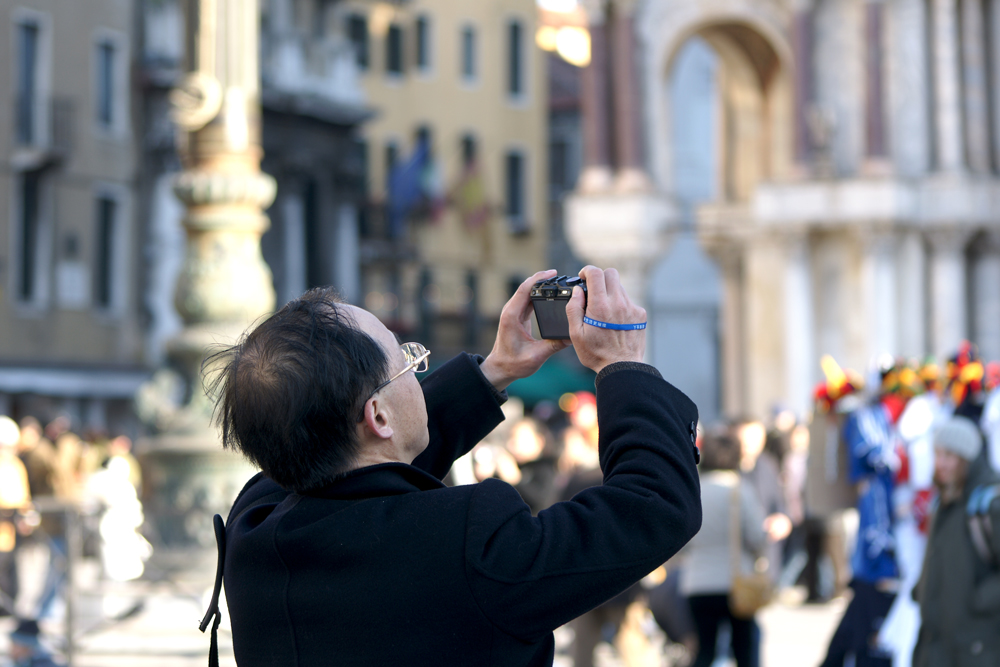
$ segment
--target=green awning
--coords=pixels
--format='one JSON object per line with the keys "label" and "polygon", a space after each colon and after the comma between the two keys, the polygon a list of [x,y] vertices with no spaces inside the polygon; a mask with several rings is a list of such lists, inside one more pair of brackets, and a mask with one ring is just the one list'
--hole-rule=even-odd
{"label": "green awning", "polygon": [[593,392],[595,375],[592,371],[575,363],[571,364],[564,362],[559,357],[552,357],[534,375],[516,381],[509,386],[508,391],[509,395],[520,397],[528,407],[544,400],[558,401],[561,395],[568,392],[585,391]]}

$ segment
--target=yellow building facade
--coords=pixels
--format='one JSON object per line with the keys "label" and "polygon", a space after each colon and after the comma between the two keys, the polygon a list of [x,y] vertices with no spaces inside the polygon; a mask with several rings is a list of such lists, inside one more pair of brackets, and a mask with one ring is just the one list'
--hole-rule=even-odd
{"label": "yellow building facade", "polygon": [[[548,240],[546,136],[547,90],[544,54],[535,47],[536,13],[534,0],[492,0],[472,3],[443,0],[419,0],[401,5],[359,3],[345,7],[349,35],[356,52],[364,90],[376,116],[364,126],[370,208],[362,227],[362,282],[365,305],[401,334],[412,334],[443,352],[489,350],[500,312],[517,282],[545,267]],[[395,228],[384,204],[391,201],[388,184],[393,167],[412,159],[422,138],[428,145],[431,166],[423,170],[422,181],[430,197]]]}

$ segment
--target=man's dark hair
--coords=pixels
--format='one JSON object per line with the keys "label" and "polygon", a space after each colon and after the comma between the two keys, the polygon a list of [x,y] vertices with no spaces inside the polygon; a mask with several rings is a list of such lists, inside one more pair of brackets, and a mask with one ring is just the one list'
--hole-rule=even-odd
{"label": "man's dark hair", "polygon": [[218,399],[215,418],[221,428],[223,447],[240,451],[280,485],[297,493],[319,487],[350,469],[359,449],[355,420],[365,400],[388,375],[389,359],[380,344],[361,329],[332,288],[317,288],[292,301],[244,336],[238,344],[213,356],[206,363],[216,375],[209,390]]}

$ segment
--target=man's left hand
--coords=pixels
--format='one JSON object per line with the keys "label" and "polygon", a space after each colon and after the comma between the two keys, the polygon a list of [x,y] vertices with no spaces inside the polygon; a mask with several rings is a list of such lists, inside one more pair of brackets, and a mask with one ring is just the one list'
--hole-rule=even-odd
{"label": "man's left hand", "polygon": [[532,336],[531,319],[533,310],[530,298],[530,289],[536,282],[557,276],[556,270],[547,270],[535,274],[523,282],[502,310],[496,342],[490,355],[483,361],[481,368],[485,376],[498,391],[504,391],[514,380],[530,376],[553,354],[569,346],[571,342],[564,340],[538,340]]}

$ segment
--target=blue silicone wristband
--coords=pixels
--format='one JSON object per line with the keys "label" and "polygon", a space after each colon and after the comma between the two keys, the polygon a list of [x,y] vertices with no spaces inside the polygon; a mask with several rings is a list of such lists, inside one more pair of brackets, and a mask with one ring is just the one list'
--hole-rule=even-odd
{"label": "blue silicone wristband", "polygon": [[599,328],[625,331],[642,330],[646,328],[647,323],[631,324],[614,324],[600,321],[584,316],[583,319],[584,323]]}

